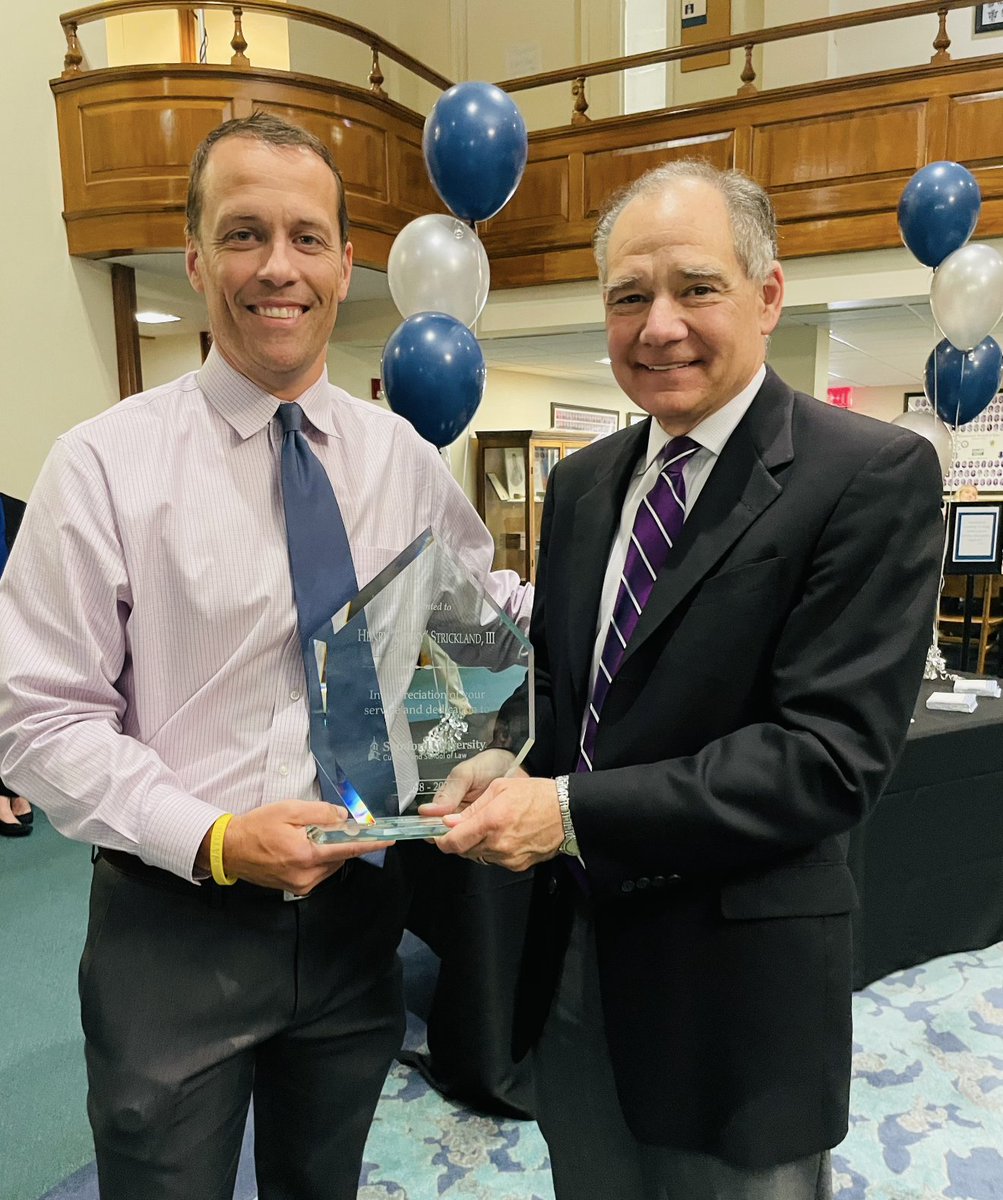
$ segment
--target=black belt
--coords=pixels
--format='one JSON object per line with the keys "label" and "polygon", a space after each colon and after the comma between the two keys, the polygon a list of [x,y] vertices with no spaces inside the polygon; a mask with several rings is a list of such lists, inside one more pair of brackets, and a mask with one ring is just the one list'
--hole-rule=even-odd
{"label": "black belt", "polygon": [[[253,902],[283,902],[288,895],[280,889],[267,888],[239,879],[235,884],[222,886],[209,879],[204,880],[197,886],[168,871],[153,866],[126,852],[100,847],[95,857],[102,859],[115,869],[128,877],[144,884],[182,894],[214,904]],[[344,881],[354,864],[348,860],[341,869],[318,885],[309,895],[314,895]]]}

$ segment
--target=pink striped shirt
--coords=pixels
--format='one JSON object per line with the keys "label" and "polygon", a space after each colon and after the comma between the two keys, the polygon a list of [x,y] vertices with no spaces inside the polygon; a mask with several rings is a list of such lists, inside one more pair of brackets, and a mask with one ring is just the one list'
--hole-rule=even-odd
{"label": "pink striped shirt", "polygon": [[[309,744],[304,672],[298,644],[280,487],[281,430],[274,416],[278,401],[232,369],[214,350],[200,371],[129,399],[60,437],[39,476],[18,541],[0,586],[0,775],[42,807],[59,830],[72,838],[137,854],[150,863],[190,879],[199,842],[222,811],[240,813],[283,798],[319,798]],[[358,581],[361,587],[428,525],[478,574],[490,570],[492,539],[435,450],[406,422],[333,386],[325,376],[299,398],[310,425],[303,430],[332,480],[347,527]],[[532,596],[511,571],[490,576],[489,592],[520,625],[527,621]]]}

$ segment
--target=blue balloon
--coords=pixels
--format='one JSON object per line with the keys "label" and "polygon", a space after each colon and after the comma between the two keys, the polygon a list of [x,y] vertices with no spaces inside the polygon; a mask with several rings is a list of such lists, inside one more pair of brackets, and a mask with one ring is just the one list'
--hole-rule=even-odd
{"label": "blue balloon", "polygon": [[955,162],[941,161],[927,165],[914,174],[904,190],[898,206],[898,223],[904,243],[924,265],[936,267],[950,254],[965,244],[975,230],[981,206],[981,192],[973,175],[964,167]]}
{"label": "blue balloon", "polygon": [[483,354],[477,340],[467,327],[453,317],[443,313],[423,312],[407,318],[392,334],[384,347],[381,369],[385,392],[391,409],[408,420],[423,438],[440,448],[454,441],[470,422],[482,398],[486,376]]}
{"label": "blue balloon", "polygon": [[454,214],[466,221],[483,221],[496,214],[514,194],[524,171],[528,153],[528,140],[525,122],[517,106],[505,92],[493,84],[481,82],[466,82],[452,86],[439,98],[425,122],[422,143],[426,166],[431,180],[439,195]]}
{"label": "blue balloon", "polygon": [[942,340],[931,353],[925,365],[924,382],[927,397],[939,416],[950,426],[960,426],[972,420],[984,410],[997,394],[1003,374],[1003,353],[993,337],[987,337],[971,351],[958,350],[946,339]]}

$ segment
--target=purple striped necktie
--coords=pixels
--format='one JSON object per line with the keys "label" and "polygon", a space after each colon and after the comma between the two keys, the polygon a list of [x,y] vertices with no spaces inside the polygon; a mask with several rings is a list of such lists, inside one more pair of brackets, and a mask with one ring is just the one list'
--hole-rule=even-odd
{"label": "purple striped necktie", "polygon": [[700,447],[690,438],[684,436],[671,439],[660,453],[660,468],[657,480],[642,500],[637,511],[612,616],[600,659],[580,748],[580,755],[576,771],[591,771],[593,754],[604,700],[656,580],[683,528],[685,509],[684,465]]}

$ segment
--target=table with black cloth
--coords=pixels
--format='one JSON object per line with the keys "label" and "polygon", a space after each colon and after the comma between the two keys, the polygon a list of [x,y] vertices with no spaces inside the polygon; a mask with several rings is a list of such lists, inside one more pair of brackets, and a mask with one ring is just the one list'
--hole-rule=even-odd
{"label": "table with black cloth", "polygon": [[989,946],[1003,939],[1003,699],[980,698],[976,712],[968,714],[926,710],[925,701],[933,691],[951,691],[951,682],[924,682],[902,757],[880,801],[867,820],[851,834],[848,861],[859,891],[860,907],[854,916],[854,987],[861,988],[896,970],[914,966],[945,954]]}
{"label": "table with black cloth", "polygon": [[[924,703],[933,690],[951,690],[950,682],[923,683],[903,755],[882,798],[866,822],[850,833],[848,859],[862,903],[854,916],[854,987],[860,989],[896,970],[917,965],[944,954],[985,947],[1003,939],[1003,699],[981,698],[975,714],[928,712]],[[438,978],[427,1017],[429,1054],[414,1062],[443,1094],[479,1110],[513,1116],[532,1114],[532,1092],[528,1064],[513,1065],[509,1050],[513,994],[529,900],[530,877],[441,855],[433,846],[420,842],[400,844],[415,890],[407,927],[440,957]]]}

